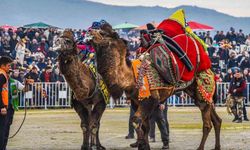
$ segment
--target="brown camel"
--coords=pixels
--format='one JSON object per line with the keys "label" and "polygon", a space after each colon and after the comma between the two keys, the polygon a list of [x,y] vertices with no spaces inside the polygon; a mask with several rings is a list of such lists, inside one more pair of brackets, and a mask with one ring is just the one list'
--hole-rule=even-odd
{"label": "brown camel", "polygon": [[[131,62],[127,58],[128,53],[127,46],[123,39],[119,38],[118,34],[112,29],[111,25],[107,24],[103,24],[99,29],[92,29],[88,31],[87,36],[90,42],[94,47],[96,51],[97,57],[97,70],[102,76],[108,87],[110,94],[115,97],[119,97],[121,95],[121,91],[125,90],[127,97],[131,99],[133,108],[136,110],[135,116],[133,120],[136,125],[138,148],[141,150],[150,149],[148,140],[149,124],[148,120],[151,113],[158,105],[160,101],[161,102],[167,98],[169,91],[167,90],[157,90],[151,91],[151,95],[150,99],[138,101],[138,89],[136,89],[136,84],[134,74],[132,70]],[[203,125],[203,136],[200,144],[198,148],[200,150],[204,149],[205,142],[211,129],[213,124],[215,131],[215,136],[216,140],[215,147],[216,150],[220,150],[220,130],[222,121],[219,117],[216,112],[213,104],[210,104],[202,100],[198,97],[195,89],[197,86],[196,80],[193,83],[183,90],[192,97],[195,101],[195,105],[199,107],[202,115]],[[213,98],[215,101],[215,96]]]}
{"label": "brown camel", "polygon": [[83,139],[82,150],[89,150],[94,149],[101,150],[106,149],[100,144],[99,137],[99,133],[100,121],[103,113],[106,107],[106,103],[104,98],[102,94],[98,88],[97,82],[89,67],[82,63],[79,58],[77,53],[76,44],[74,40],[72,32],[68,31],[64,31],[62,36],[58,40],[60,44],[58,60],[59,62],[59,68],[73,92],[72,101],[72,105],[79,116],[81,120],[81,126],[83,133]]}

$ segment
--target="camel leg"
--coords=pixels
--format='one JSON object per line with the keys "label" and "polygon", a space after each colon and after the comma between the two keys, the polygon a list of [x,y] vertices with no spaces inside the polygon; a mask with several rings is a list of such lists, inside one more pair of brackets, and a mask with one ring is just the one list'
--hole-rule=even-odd
{"label": "camel leg", "polygon": [[144,133],[144,140],[145,144],[144,145],[144,149],[148,149],[149,150],[150,148],[149,141],[148,137],[150,128],[149,119],[149,117],[148,117],[144,120],[143,121],[142,129]]}
{"label": "camel leg", "polygon": [[82,150],[88,150],[89,148],[89,141],[88,124],[89,126],[88,121],[89,117],[88,116],[88,110],[78,101],[74,99],[72,101],[72,105],[75,110],[79,116],[81,120],[81,127],[83,134],[83,143],[81,149]]}
{"label": "camel leg", "polygon": [[219,150],[221,149],[220,140],[220,133],[222,120],[218,115],[215,110],[215,108],[211,108],[211,117],[215,132],[215,138],[216,142],[215,145],[215,150]]}
{"label": "camel leg", "polygon": [[150,147],[148,139],[148,135],[150,127],[149,124],[149,118],[153,111],[158,105],[158,100],[150,99],[146,99],[142,101],[141,101],[137,110],[132,120],[133,120],[137,134],[138,150],[150,150]]}
{"label": "camel leg", "polygon": [[137,134],[137,137],[138,149],[141,150],[139,149],[143,150],[143,148],[141,148],[144,142],[144,131],[142,129],[142,116],[141,107],[140,104],[136,112],[135,111],[135,115],[132,118],[132,120],[135,130]]}
{"label": "camel leg", "polygon": [[201,111],[203,123],[203,135],[199,148],[196,150],[204,150],[205,143],[209,134],[209,131],[210,133],[212,127],[211,120],[211,112],[212,106],[211,104],[201,103],[199,106],[199,107]]}
{"label": "camel leg", "polygon": [[100,102],[95,105],[91,113],[90,132],[91,130],[91,146],[92,148],[96,147],[97,150],[103,150],[106,148],[102,146],[99,139],[99,133],[100,121],[103,113],[106,107],[106,104],[104,100]]}

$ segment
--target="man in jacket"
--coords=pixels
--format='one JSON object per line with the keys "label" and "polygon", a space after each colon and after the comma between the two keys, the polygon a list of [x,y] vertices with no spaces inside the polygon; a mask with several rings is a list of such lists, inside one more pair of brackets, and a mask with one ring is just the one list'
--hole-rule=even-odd
{"label": "man in jacket", "polygon": [[233,115],[234,113],[235,119],[232,121],[234,122],[241,123],[242,121],[242,115],[243,109],[244,97],[243,93],[246,87],[246,81],[241,72],[239,68],[236,68],[235,71],[234,77],[231,81],[229,90],[229,94],[230,94],[228,99],[232,101],[233,102],[233,106],[231,108]]}
{"label": "man in jacket", "polygon": [[3,57],[0,58],[0,149],[2,150],[4,145],[5,134],[5,130],[6,118],[9,98],[8,83],[8,77],[7,73],[8,73],[11,67],[11,63],[14,61],[11,58],[3,56]]}

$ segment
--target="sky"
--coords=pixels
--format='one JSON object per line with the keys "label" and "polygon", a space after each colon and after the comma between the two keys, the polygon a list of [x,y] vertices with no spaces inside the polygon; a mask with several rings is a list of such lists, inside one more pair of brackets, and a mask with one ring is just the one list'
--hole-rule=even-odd
{"label": "sky", "polygon": [[249,12],[250,6],[250,0],[87,0],[89,1],[98,2],[106,4],[116,5],[123,6],[159,6],[171,8],[182,5],[189,5],[213,9],[223,13],[238,17],[250,17],[250,10]]}

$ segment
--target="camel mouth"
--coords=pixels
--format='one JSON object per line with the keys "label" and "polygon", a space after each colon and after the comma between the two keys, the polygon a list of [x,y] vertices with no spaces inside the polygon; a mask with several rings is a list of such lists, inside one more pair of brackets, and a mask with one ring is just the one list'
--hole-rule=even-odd
{"label": "camel mouth", "polygon": [[92,43],[100,43],[104,38],[102,34],[102,31],[97,29],[92,29],[90,30],[86,33],[84,41],[87,43],[89,42]]}

